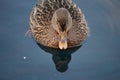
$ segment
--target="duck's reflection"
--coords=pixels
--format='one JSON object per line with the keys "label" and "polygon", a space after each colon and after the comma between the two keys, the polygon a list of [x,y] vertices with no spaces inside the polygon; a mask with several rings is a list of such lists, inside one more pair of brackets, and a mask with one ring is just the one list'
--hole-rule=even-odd
{"label": "duck's reflection", "polygon": [[68,68],[68,63],[69,63],[71,59],[71,55],[69,54],[61,53],[63,54],[57,54],[52,56],[52,58],[55,64],[57,70],[61,72],[65,72]]}
{"label": "duck's reflection", "polygon": [[56,69],[60,72],[64,72],[68,69],[68,65],[71,59],[71,54],[73,53],[81,47],[82,46],[73,47],[75,48],[70,48],[66,50],[55,49],[53,48],[46,47],[42,45],[37,43],[40,48],[44,50],[44,51],[49,53],[52,54],[52,58],[54,63],[55,63]]}

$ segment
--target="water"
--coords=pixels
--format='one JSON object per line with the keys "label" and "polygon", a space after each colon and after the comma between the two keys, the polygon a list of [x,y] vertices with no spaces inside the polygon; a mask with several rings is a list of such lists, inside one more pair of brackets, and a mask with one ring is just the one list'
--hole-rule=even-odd
{"label": "water", "polygon": [[[72,49],[69,50],[65,52],[59,51],[52,49],[45,48],[42,46],[38,46],[32,38],[28,38],[24,36],[25,32],[28,30],[29,24],[29,15],[33,7],[37,1],[38,0],[14,0],[10,1],[6,0],[0,0],[0,25],[1,23],[0,30],[0,80],[120,80],[120,26],[120,1],[118,0],[74,0],[81,8],[85,15],[90,28],[90,36],[84,44],[83,46]],[[60,54],[57,53],[62,53]],[[69,53],[67,54],[64,53]]]}

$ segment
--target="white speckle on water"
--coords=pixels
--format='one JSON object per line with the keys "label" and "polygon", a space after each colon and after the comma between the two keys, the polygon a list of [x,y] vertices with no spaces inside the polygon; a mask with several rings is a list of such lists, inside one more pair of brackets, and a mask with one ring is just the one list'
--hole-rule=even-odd
{"label": "white speckle on water", "polygon": [[25,60],[27,57],[24,56],[23,59]]}

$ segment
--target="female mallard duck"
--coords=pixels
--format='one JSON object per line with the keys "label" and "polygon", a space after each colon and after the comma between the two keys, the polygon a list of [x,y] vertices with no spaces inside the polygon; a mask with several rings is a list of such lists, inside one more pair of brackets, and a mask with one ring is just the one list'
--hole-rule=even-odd
{"label": "female mallard duck", "polygon": [[45,46],[51,47],[54,48],[66,49],[70,47],[74,47],[81,44],[86,38],[88,35],[88,29],[86,21],[83,14],[78,6],[71,0],[39,0],[38,5],[37,3],[32,12],[30,16],[30,29],[32,33],[32,34],[37,42]]}

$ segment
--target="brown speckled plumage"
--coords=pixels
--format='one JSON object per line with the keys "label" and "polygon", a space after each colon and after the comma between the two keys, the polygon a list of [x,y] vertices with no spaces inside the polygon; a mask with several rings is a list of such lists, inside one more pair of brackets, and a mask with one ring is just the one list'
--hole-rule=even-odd
{"label": "brown speckled plumage", "polygon": [[85,40],[88,35],[88,30],[87,23],[85,19],[83,14],[78,6],[71,0],[39,0],[39,1],[33,9],[30,16],[30,26],[32,34],[37,42],[45,46],[56,48],[60,47],[58,45],[58,41],[59,37],[57,31],[55,31],[53,27],[51,22],[53,15],[57,9],[58,10],[60,8],[64,8],[68,10],[72,18],[72,26],[67,33],[67,39],[68,47],[72,47],[76,46],[80,44]]}

